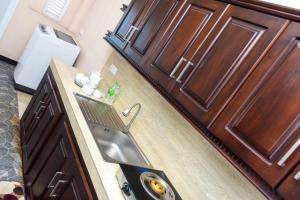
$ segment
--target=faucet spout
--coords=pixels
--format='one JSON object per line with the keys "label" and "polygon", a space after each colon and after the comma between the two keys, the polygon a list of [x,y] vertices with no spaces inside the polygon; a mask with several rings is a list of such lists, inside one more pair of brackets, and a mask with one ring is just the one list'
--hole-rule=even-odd
{"label": "faucet spout", "polygon": [[129,115],[136,106],[137,108],[137,110],[134,115],[130,121],[127,126],[126,126],[124,131],[127,132],[128,132],[132,124],[139,113],[141,109],[141,107],[142,107],[140,103],[137,103],[133,105],[128,109],[126,109],[126,110],[122,112],[123,116],[128,117]]}

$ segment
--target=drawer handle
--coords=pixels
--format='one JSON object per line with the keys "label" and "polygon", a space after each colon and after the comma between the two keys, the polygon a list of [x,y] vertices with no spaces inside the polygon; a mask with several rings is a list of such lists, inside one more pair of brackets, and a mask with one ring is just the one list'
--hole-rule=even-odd
{"label": "drawer handle", "polygon": [[43,105],[41,105],[35,113],[36,117],[35,118],[39,119],[40,117],[41,112],[47,107]]}
{"label": "drawer handle", "polygon": [[48,188],[53,188],[54,186],[54,184],[53,184],[57,178],[59,176],[63,175],[63,172],[56,172],[55,174],[48,185]]}
{"label": "drawer handle", "polygon": [[181,58],[178,62],[173,70],[169,76],[171,78],[176,78],[174,75],[183,62],[184,62],[188,61],[183,57],[181,57]]}
{"label": "drawer handle", "polygon": [[134,26],[132,26],[132,30],[126,39],[126,42],[131,43],[131,41],[130,41],[132,38],[136,30],[137,31],[140,29]]}
{"label": "drawer handle", "polygon": [[294,177],[295,180],[300,181],[300,169]]}
{"label": "drawer handle", "polygon": [[300,145],[300,137],[296,142],[287,152],[278,162],[277,164],[282,167],[286,166],[285,165],[285,163],[288,159],[297,149]]}
{"label": "drawer handle", "polygon": [[59,180],[54,187],[50,194],[50,197],[56,197],[57,196],[56,191],[59,187],[61,184],[65,184],[69,182],[64,180]]}
{"label": "drawer handle", "polygon": [[182,76],[183,76],[190,66],[194,66],[194,64],[190,61],[189,61],[181,72],[176,80],[177,83],[181,83],[182,81],[181,80]]}
{"label": "drawer handle", "polygon": [[42,105],[43,104],[46,102],[40,101],[39,102],[34,112],[36,114],[39,112],[40,108]]}

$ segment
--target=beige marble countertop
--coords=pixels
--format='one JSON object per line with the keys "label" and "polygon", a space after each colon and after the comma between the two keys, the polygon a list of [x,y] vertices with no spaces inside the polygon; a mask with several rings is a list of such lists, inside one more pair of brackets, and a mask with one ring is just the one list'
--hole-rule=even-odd
{"label": "beige marble countertop", "polygon": [[[137,102],[142,103],[142,108],[141,112],[137,117],[130,130],[132,135],[154,168],[164,171],[182,198],[187,200],[218,199],[257,200],[266,198],[244,177],[203,138],[164,98],[121,57],[115,51],[109,58],[101,73],[104,77],[99,88],[106,92],[108,87],[117,79],[121,84],[121,94],[113,105],[120,114],[124,109]],[[82,155],[95,188],[99,199],[120,200],[124,199],[118,185],[115,175],[119,169],[119,165],[110,163],[104,161],[72,92],[82,93],[80,88],[74,84],[73,80],[78,69],[68,66],[57,60],[53,60],[50,65],[72,127]],[[112,63],[118,66],[118,72],[116,76],[112,76],[108,68]]]}

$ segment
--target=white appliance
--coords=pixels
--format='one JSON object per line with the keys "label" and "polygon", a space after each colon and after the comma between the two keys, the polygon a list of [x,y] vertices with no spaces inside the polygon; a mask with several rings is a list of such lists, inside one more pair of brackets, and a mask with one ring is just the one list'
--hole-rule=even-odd
{"label": "white appliance", "polygon": [[14,72],[14,79],[16,88],[27,92],[32,93],[36,90],[43,76],[49,65],[52,58],[58,59],[69,65],[73,65],[75,62],[80,52],[80,49],[75,42],[72,37],[66,34],[52,28],[52,27],[41,25],[39,25],[35,30],[24,51],[16,68]]}

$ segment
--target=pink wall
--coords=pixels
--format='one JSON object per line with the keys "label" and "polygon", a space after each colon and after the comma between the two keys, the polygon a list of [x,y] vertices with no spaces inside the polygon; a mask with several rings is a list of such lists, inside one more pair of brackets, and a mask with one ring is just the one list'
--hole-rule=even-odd
{"label": "pink wall", "polygon": [[107,30],[114,30],[123,13],[120,9],[122,5],[122,3],[129,4],[131,0],[115,0],[111,1],[103,0],[96,0],[92,7],[89,11],[88,15],[84,21],[80,30],[81,34],[77,34],[77,39],[82,50],[78,60],[77,61],[76,66],[82,69],[87,72],[92,71],[100,70],[105,63],[106,63],[107,59],[113,50],[111,47],[103,38]]}
{"label": "pink wall", "polygon": [[95,0],[73,0],[66,12],[62,20],[58,22],[42,14],[42,10],[46,0],[21,0],[18,5],[12,18],[3,36],[0,41],[0,54],[18,61],[27,43],[30,38],[33,31],[38,24],[46,24],[61,30],[74,36],[79,29],[81,24],[85,17],[88,11],[89,5],[90,7]]}

